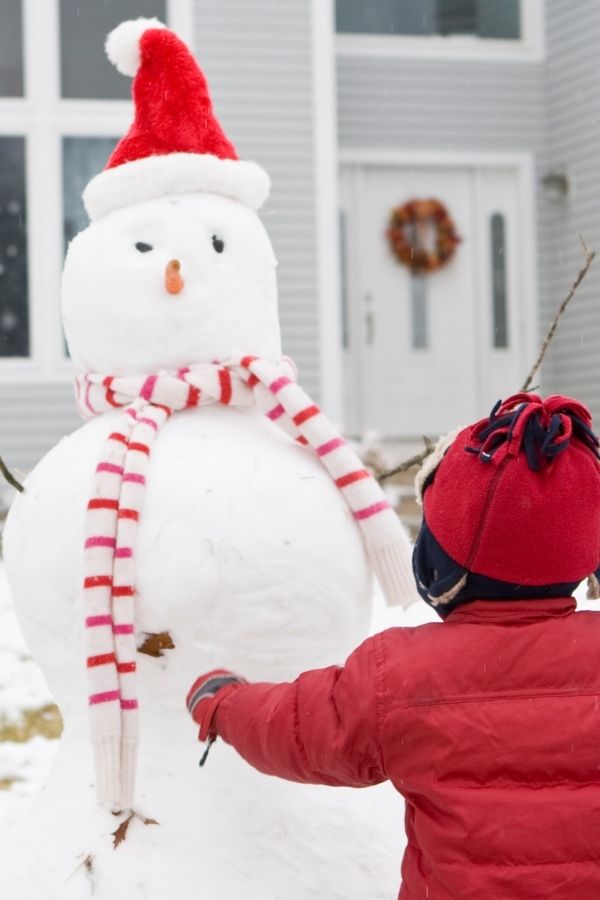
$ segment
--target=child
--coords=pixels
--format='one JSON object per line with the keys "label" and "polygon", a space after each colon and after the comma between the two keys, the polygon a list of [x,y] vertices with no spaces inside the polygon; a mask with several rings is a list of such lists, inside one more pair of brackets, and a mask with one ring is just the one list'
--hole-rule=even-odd
{"label": "child", "polygon": [[519,394],[496,406],[490,416],[439,447],[418,480],[423,494],[424,518],[412,562],[421,596],[438,611],[444,623],[390,629],[368,639],[340,666],[305,672],[291,684],[250,684],[223,669],[201,677],[194,684],[186,701],[203,740],[219,735],[260,771],[299,782],[364,787],[389,779],[405,799],[408,845],[403,859],[400,898],[483,900],[586,900],[600,896],[600,615],[576,610],[572,592],[586,575],[597,598],[600,557],[600,463],[588,409],[570,398]]}

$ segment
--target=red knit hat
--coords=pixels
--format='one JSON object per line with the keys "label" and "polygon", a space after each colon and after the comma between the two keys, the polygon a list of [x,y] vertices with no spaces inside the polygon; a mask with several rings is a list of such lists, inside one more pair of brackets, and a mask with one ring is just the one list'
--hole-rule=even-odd
{"label": "red knit hat", "polygon": [[471,574],[515,585],[531,587],[579,582],[597,570],[600,563],[600,481],[599,442],[591,430],[591,416],[585,405],[564,396],[552,396],[543,401],[538,395],[521,393],[497,404],[489,417],[459,432],[442,457],[440,464],[425,476],[423,502],[425,523],[436,542],[457,565],[457,581],[438,602],[451,602]]}
{"label": "red knit hat", "polygon": [[132,91],[135,104],[135,117],[130,129],[114,150],[105,169],[88,184],[82,197],[91,220],[97,219],[118,208],[164,195],[198,191],[222,194],[258,210],[268,196],[270,184],[267,174],[256,163],[239,160],[233,146],[223,132],[214,114],[205,78],[186,45],[157,19],[139,19],[122,23],[108,35],[106,46],[107,55],[119,71],[134,78]]}

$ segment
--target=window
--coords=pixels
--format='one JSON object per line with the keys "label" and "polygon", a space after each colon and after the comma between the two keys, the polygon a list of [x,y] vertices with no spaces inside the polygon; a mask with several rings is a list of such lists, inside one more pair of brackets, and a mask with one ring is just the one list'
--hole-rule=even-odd
{"label": "window", "polygon": [[348,287],[348,247],[347,224],[347,213],[341,209],[338,214],[339,218],[340,264],[341,327],[342,335],[342,346],[345,351],[349,348],[349,320]]}
{"label": "window", "polygon": [[62,137],[63,201],[63,232],[65,249],[76,234],[84,228],[88,221],[81,195],[89,180],[103,169],[109,156],[120,138],[116,137]]}
{"label": "window", "polygon": [[505,218],[502,213],[494,213],[490,218],[492,296],[493,347],[499,349],[508,347],[508,314],[507,291]]}
{"label": "window", "polygon": [[542,0],[472,0],[336,0],[336,27],[338,34],[338,48],[339,52],[364,54],[394,53],[407,55],[462,56],[485,59],[498,58],[503,55],[513,59],[516,55],[541,56]]}
{"label": "window", "polygon": [[130,100],[131,80],[117,73],[104,54],[105,35],[124,19],[155,16],[173,26],[185,39],[189,32],[190,0],[48,0],[2,0],[2,27],[0,31],[0,373],[70,378],[58,312],[60,274],[66,245],[87,222],[80,194],[89,180],[103,168],[117,140],[129,127],[133,112]]}
{"label": "window", "polygon": [[23,137],[1,136],[0,141],[0,352],[0,357],[28,356],[29,350],[28,268],[27,263],[25,181],[25,146]]}
{"label": "window", "polygon": [[410,274],[410,281],[411,305],[411,343],[412,349],[427,349],[428,345],[427,298],[427,288],[425,276],[420,275]]}
{"label": "window", "polygon": [[22,97],[24,92],[22,15],[21,0],[3,0],[2,9],[2,26],[0,30],[0,97]]}
{"label": "window", "polygon": [[122,76],[109,62],[104,51],[104,39],[107,33],[122,21],[142,16],[146,18],[155,17],[162,21],[166,21],[166,0],[121,0],[117,3],[112,0],[95,0],[89,3],[78,0],[60,0],[59,6],[60,64],[60,97],[67,99],[130,99],[130,80]]}
{"label": "window", "polygon": [[341,33],[362,33],[404,35],[475,35],[482,38],[520,39],[520,0],[367,0],[337,0],[336,7],[337,31]]}

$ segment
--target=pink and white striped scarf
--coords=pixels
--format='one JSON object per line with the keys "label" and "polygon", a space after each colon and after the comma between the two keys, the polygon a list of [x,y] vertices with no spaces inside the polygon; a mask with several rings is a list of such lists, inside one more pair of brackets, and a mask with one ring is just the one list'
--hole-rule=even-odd
{"label": "pink and white striped scarf", "polygon": [[134,551],[136,531],[143,503],[148,462],[157,433],[173,412],[214,402],[229,405],[256,405],[274,422],[316,453],[348,504],[360,528],[370,562],[389,604],[412,599],[414,585],[409,541],[381,489],[339,433],[295,381],[295,365],[286,358],[277,363],[249,356],[224,363],[205,364],[158,375],[119,377],[88,373],[76,378],[76,395],[80,412],[87,418],[118,408],[124,412],[118,428],[109,435],[96,468],[93,492],[87,508],[84,571],[89,699],[97,779],[98,802],[129,810],[133,802],[139,721],[136,690],[135,593]]}

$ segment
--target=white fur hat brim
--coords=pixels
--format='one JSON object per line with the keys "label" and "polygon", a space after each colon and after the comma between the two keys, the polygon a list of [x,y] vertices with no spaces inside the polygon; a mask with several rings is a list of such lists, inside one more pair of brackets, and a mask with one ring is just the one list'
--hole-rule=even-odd
{"label": "white fur hat brim", "polygon": [[270,179],[266,172],[255,162],[220,158],[211,154],[185,153],[171,153],[164,155],[153,155],[106,169],[89,182],[83,193],[83,201],[90,220],[94,221],[117,209],[163,196],[199,192],[213,193],[234,199],[254,210],[258,210],[268,198],[270,187]]}

